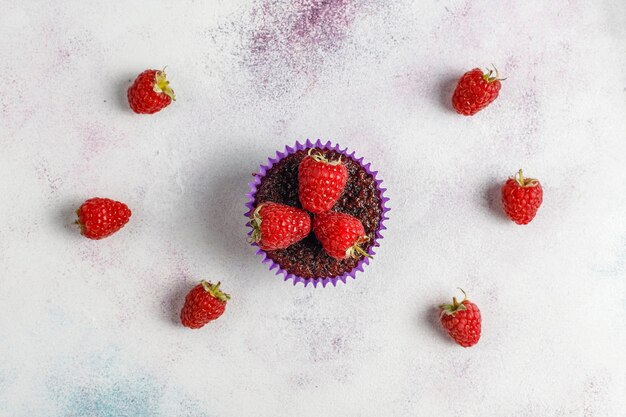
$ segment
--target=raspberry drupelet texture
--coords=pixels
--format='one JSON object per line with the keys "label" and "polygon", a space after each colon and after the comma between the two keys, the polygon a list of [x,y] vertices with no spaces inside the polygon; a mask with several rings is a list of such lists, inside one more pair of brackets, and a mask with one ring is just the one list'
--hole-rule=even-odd
{"label": "raspberry drupelet texture", "polygon": [[152,114],[157,112],[168,106],[175,98],[174,92],[169,85],[169,81],[167,81],[165,72],[158,70],[147,70],[138,75],[134,82],[128,90],[127,95],[130,107],[135,113],[144,114]]}
{"label": "raspberry drupelet texture", "polygon": [[130,209],[123,203],[106,198],[93,198],[84,202],[77,211],[78,218],[77,223],[80,225],[82,234],[89,239],[98,240],[109,236],[121,229],[129,220],[132,214]]}
{"label": "raspberry drupelet texture", "polygon": [[220,281],[216,285],[206,281],[201,281],[201,283],[195,286],[187,295],[180,316],[183,326],[193,329],[197,329],[218,318],[224,313],[227,301],[230,299],[230,295],[225,293],[220,290]]}
{"label": "raspberry drupelet texture", "polygon": [[345,188],[348,178],[348,172],[346,166],[339,160],[328,160],[320,153],[311,149],[308,156],[304,158],[300,164],[298,172],[299,190],[299,199],[304,209],[313,213],[320,213],[331,210],[342,194]]}
{"label": "raspberry drupelet texture", "polygon": [[491,69],[485,74],[478,67],[465,73],[459,80],[452,98],[452,104],[457,113],[468,116],[474,115],[479,111],[483,109],[497,98],[501,87],[500,77],[499,79],[497,69],[494,77]]}
{"label": "raspberry drupelet texture", "polygon": [[327,212],[316,215],[313,222],[313,228],[315,235],[328,255],[336,259],[358,258],[362,256],[368,256],[366,252],[359,246],[369,240],[360,221],[356,218],[347,214],[335,212]]}
{"label": "raspberry drupelet texture", "polygon": [[481,316],[480,311],[476,304],[466,299],[459,303],[454,296],[452,304],[440,305],[441,313],[440,321],[445,330],[456,343],[464,347],[470,347],[474,345],[479,341],[481,334]]}
{"label": "raspberry drupelet texture", "polygon": [[284,249],[306,237],[310,233],[311,227],[310,215],[303,210],[282,204],[267,202],[259,205],[252,214],[251,223],[253,230],[251,241],[257,243],[261,249],[270,251],[280,249]]}
{"label": "raspberry drupelet texture", "polygon": [[525,178],[521,169],[514,177],[509,178],[502,187],[502,201],[505,213],[511,220],[520,225],[524,225],[533,220],[543,200],[543,190],[538,180],[533,178]]}

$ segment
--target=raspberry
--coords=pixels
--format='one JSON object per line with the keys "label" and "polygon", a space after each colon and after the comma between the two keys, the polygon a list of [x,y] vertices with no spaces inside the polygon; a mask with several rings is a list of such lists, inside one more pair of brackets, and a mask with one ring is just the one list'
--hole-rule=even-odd
{"label": "raspberry", "polygon": [[310,233],[311,225],[309,214],[302,210],[289,206],[281,204],[268,202],[258,206],[253,213],[251,219],[251,224],[253,228],[253,234],[251,238],[251,242],[256,242],[261,249],[269,251],[279,249],[283,249],[303,239]]}
{"label": "raspberry", "polygon": [[106,198],[93,198],[84,202],[77,211],[78,218],[77,222],[81,227],[81,233],[87,238],[96,240],[104,238],[109,236],[121,229],[129,220],[132,214],[130,209],[123,203]]}
{"label": "raspberry", "polygon": [[332,257],[336,259],[358,258],[363,255],[369,256],[359,245],[368,241],[368,237],[365,232],[362,223],[356,218],[347,214],[335,212],[326,212],[315,216],[313,223],[313,228],[315,235],[322,245],[325,251]]}
{"label": "raspberry", "polygon": [[483,73],[481,69],[476,68],[465,73],[459,80],[452,98],[452,105],[459,114],[470,116],[483,109],[497,98],[501,87],[501,83],[497,69],[495,71],[495,76],[492,76],[493,72],[491,69],[487,73]]}
{"label": "raspberry", "polygon": [[138,75],[131,87],[128,90],[127,95],[130,107],[135,113],[144,114],[152,114],[161,110],[171,104],[172,100],[176,99],[173,91],[170,87],[164,71],[154,70],[147,70]]}
{"label": "raspberry", "polygon": [[452,304],[445,304],[440,306],[441,312],[440,320],[443,327],[454,341],[458,344],[464,347],[469,347],[474,345],[479,341],[481,334],[481,316],[480,311],[477,305],[467,300],[465,292],[461,290],[465,297],[460,304],[454,296]]}
{"label": "raspberry", "polygon": [[532,221],[543,201],[543,191],[541,185],[537,179],[529,178],[525,178],[521,169],[514,177],[508,179],[502,187],[502,201],[504,210],[508,217],[516,223],[522,225],[527,224]]}
{"label": "raspberry", "polygon": [[195,286],[187,295],[180,316],[183,326],[193,329],[201,328],[208,323],[218,318],[224,313],[227,301],[230,299],[230,295],[225,293],[220,290],[220,282],[214,285],[206,281],[201,281],[201,283]]}
{"label": "raspberry", "polygon": [[299,166],[298,176],[299,184],[299,199],[304,209],[313,213],[320,213],[331,210],[343,192],[347,182],[348,176],[348,171],[344,164],[340,160],[334,161],[330,161],[318,152],[313,154],[311,149],[309,155],[302,160]]}

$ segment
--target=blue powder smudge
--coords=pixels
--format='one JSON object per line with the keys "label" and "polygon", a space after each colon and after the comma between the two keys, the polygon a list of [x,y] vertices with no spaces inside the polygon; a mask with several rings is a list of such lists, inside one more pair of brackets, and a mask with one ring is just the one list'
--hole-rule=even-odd
{"label": "blue powder smudge", "polygon": [[188,398],[185,394],[174,393],[175,398],[181,398],[174,404],[162,404],[164,390],[148,377],[144,376],[134,379],[72,387],[66,392],[56,398],[63,398],[64,403],[61,408],[63,417],[197,417],[210,417],[207,413],[203,411],[197,402]]}
{"label": "blue powder smudge", "polygon": [[600,273],[606,276],[622,278],[626,272],[626,235],[622,235],[622,244],[621,248],[617,253],[614,261],[610,264],[592,266],[592,270]]}
{"label": "blue powder smudge", "polygon": [[180,395],[181,400],[174,404],[161,405],[161,397],[164,392],[151,381],[145,378],[140,378],[136,380],[117,382],[109,385],[105,384],[94,386],[74,388],[67,398],[62,416],[81,417],[167,417],[175,416],[180,417],[211,417],[202,410],[198,403],[190,399],[185,395]]}
{"label": "blue powder smudge", "polygon": [[159,392],[149,381],[142,378],[135,381],[119,381],[108,384],[90,385],[75,388],[67,395],[63,416],[74,417],[151,417],[158,416]]}
{"label": "blue powder smudge", "polygon": [[2,405],[7,403],[5,399],[4,401],[4,394],[6,390],[6,379],[1,373],[0,376],[0,411],[3,415],[5,411],[7,411],[5,406]]}
{"label": "blue powder smudge", "polygon": [[6,398],[8,389],[11,383],[15,380],[16,376],[15,369],[0,368],[0,416],[9,415],[7,407],[8,399]]}
{"label": "blue powder smudge", "polygon": [[199,403],[191,399],[184,393],[175,387],[167,386],[148,373],[134,367],[121,359],[121,353],[119,349],[111,347],[94,355],[85,362],[86,368],[66,361],[61,362],[55,376],[50,377],[48,385],[59,412],[58,417],[210,417],[202,409]]}

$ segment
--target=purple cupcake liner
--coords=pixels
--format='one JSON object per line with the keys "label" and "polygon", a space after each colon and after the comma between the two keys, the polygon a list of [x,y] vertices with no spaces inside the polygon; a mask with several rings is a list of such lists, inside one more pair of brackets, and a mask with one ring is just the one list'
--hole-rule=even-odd
{"label": "purple cupcake liner", "polygon": [[[267,172],[280,160],[298,151],[310,148],[318,148],[336,151],[352,159],[361,165],[374,180],[381,199],[381,207],[382,211],[378,229],[373,243],[368,250],[368,254],[375,255],[374,250],[383,238],[381,231],[386,230],[384,223],[388,219],[387,214],[390,209],[386,205],[390,199],[384,196],[386,189],[382,187],[382,180],[377,178],[378,172],[371,170],[370,163],[363,165],[363,158],[355,158],[355,152],[349,153],[347,148],[341,149],[338,145],[334,145],[328,140],[324,145],[319,139],[313,143],[309,139],[304,143],[296,142],[294,147],[286,146],[284,152],[276,152],[276,158],[269,158],[267,165],[261,165],[253,181],[249,183],[250,192],[246,194],[249,200],[245,205],[247,209],[245,216],[248,220],[255,209],[255,197],[257,189]],[[284,275],[284,281],[293,280],[293,286],[301,282],[305,287],[310,284],[316,287],[321,284],[325,288],[329,283],[335,286],[340,281],[346,284],[348,277],[355,279],[357,271],[363,272],[364,266],[369,264],[370,258],[363,257],[353,269],[337,277],[303,278],[285,270],[267,256],[266,252],[259,248],[255,254],[263,256],[262,263],[269,264],[269,270],[275,270],[276,275]],[[252,227],[248,221],[249,229],[248,236],[252,235]],[[254,242],[252,246],[259,246]]]}

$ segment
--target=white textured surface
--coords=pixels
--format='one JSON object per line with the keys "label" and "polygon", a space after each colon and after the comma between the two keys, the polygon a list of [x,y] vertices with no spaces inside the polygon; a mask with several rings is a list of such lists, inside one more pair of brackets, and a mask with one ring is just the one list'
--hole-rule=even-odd
{"label": "white textured surface", "polygon": [[[626,407],[626,182],[626,10],[624,1],[441,2],[316,0],[94,2],[1,0],[0,5],[0,216],[0,417],[115,416],[506,416],[622,416]],[[244,198],[250,174],[277,149],[305,137],[333,139],[371,160],[390,189],[391,220],[377,257],[357,280],[334,288],[291,287],[261,265],[245,241]],[[455,79],[467,69],[494,63],[507,77],[499,100],[472,119],[455,115],[448,106]],[[450,343],[437,329],[435,307],[461,286],[482,309],[484,333],[479,345],[465,350]],[[95,242],[81,238],[72,223],[76,206],[91,196],[106,196],[125,201],[135,212],[129,225],[111,239]],[[520,167],[543,182],[546,200],[532,225],[519,227],[503,219],[498,203],[498,184]],[[185,292],[200,278],[219,280],[234,296],[223,318],[199,331],[185,330],[176,320]],[[130,79],[145,68],[166,66],[179,101],[155,116],[135,116],[127,107],[124,94]]]}

